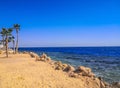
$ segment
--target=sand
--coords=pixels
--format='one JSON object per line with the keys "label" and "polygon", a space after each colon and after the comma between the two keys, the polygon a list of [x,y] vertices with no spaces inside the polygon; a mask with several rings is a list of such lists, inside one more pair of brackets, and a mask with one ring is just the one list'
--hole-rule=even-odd
{"label": "sand", "polygon": [[39,61],[37,62],[27,54],[17,54],[15,55],[11,54],[10,53],[9,58],[5,58],[5,57],[4,53],[3,55],[0,55],[0,88],[99,88],[98,84],[92,79],[88,77],[75,78],[70,77],[64,72],[60,70],[54,70],[51,66],[51,65],[45,62]]}

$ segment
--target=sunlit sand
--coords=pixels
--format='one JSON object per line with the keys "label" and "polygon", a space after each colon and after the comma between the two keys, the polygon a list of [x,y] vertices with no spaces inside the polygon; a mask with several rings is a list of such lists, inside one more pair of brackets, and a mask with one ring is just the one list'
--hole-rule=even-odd
{"label": "sunlit sand", "polygon": [[6,55],[2,54],[4,55],[0,55],[0,88],[88,88],[89,85],[89,88],[99,88],[97,83],[93,82],[95,81],[87,77],[75,78],[70,77],[64,72],[60,70],[54,70],[48,63],[40,61],[36,62],[34,59],[29,56],[29,54],[15,54],[17,55],[10,54],[8,58],[3,57]]}

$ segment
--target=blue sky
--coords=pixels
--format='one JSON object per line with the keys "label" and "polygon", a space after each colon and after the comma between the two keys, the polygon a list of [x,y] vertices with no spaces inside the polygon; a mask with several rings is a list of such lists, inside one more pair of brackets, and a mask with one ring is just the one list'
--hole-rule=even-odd
{"label": "blue sky", "polygon": [[20,39],[19,46],[25,47],[28,46],[37,46],[41,47],[42,46],[46,47],[51,46],[119,46],[120,44],[120,1],[118,0],[0,0],[0,28],[5,27],[10,27],[15,23],[19,23],[21,26],[20,34],[19,41]]}

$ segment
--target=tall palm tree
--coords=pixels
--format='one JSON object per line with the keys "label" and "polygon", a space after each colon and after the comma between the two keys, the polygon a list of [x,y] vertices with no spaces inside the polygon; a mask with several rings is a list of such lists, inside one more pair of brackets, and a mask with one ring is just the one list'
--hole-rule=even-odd
{"label": "tall palm tree", "polygon": [[20,29],[20,25],[18,24],[14,24],[14,28],[16,31],[17,36],[16,34],[17,39],[16,42],[16,46],[15,53],[18,53],[18,39],[19,35],[18,34]]}
{"label": "tall palm tree", "polygon": [[2,28],[2,31],[0,33],[2,37],[2,41],[4,47],[5,44],[5,33],[6,29],[4,28]]}
{"label": "tall palm tree", "polygon": [[[8,57],[8,40],[9,36],[12,36],[11,32],[12,34],[12,28],[7,28],[9,29],[3,28],[2,29],[3,34],[4,33],[5,37],[5,41],[6,51],[6,57]],[[4,32],[3,32],[3,31],[4,31]]]}

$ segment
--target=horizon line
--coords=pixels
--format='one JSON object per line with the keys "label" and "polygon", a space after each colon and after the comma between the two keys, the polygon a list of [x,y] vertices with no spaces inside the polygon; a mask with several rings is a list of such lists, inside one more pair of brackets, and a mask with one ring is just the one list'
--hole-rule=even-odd
{"label": "horizon line", "polygon": [[29,47],[25,46],[21,46],[18,48],[48,48],[52,47],[50,48],[59,47],[120,47],[120,46],[27,46]]}

